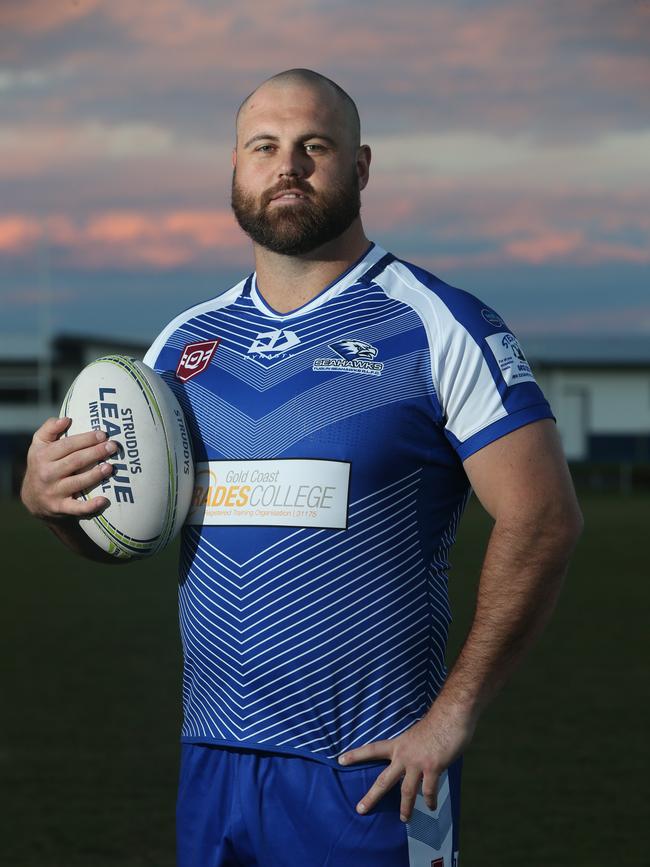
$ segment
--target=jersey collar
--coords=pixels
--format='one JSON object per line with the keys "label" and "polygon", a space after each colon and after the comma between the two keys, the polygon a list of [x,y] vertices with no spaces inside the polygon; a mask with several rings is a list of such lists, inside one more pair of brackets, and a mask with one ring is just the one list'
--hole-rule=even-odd
{"label": "jersey collar", "polygon": [[295,310],[283,313],[274,310],[263,298],[258,288],[256,272],[252,276],[252,282],[250,292],[251,299],[256,308],[267,317],[278,320],[286,320],[304,315],[321,306],[331,298],[339,294],[362,278],[365,273],[371,269],[386,255],[386,251],[372,242],[367,251],[354,263],[334,281],[308,302]]}

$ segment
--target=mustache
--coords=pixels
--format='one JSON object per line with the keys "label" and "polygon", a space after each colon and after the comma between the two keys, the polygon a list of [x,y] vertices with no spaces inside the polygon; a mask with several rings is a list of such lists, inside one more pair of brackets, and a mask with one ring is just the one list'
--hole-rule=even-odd
{"label": "mustache", "polygon": [[312,195],[314,191],[313,187],[305,180],[294,179],[280,182],[272,188],[264,193],[262,197],[262,206],[266,207],[274,197],[283,192],[289,190],[296,190],[307,195]]}

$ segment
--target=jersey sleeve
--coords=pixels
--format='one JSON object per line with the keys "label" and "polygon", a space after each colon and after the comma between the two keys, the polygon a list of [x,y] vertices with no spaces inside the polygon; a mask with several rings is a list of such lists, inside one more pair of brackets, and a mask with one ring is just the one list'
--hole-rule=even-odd
{"label": "jersey sleeve", "polygon": [[445,435],[463,460],[489,443],[526,424],[545,418],[554,418],[551,409],[536,381],[518,339],[496,312],[468,293],[448,287],[438,291],[441,304],[436,305],[436,340],[432,353],[432,373],[444,420]]}
{"label": "jersey sleeve", "polygon": [[536,381],[517,338],[497,313],[471,294],[446,284],[430,273],[408,262],[397,260],[387,270],[384,286],[388,294],[401,300],[417,312],[426,332],[436,404],[436,420],[443,425],[445,436],[462,460],[493,441],[526,424],[553,416],[551,409]]}

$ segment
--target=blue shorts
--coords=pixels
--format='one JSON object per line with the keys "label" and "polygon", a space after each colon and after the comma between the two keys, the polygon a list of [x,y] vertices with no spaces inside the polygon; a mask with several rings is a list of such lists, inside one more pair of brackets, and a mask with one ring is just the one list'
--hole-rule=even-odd
{"label": "blue shorts", "polygon": [[177,839],[178,867],[456,867],[458,856],[458,825],[460,786],[460,760],[441,777],[436,811],[428,810],[420,793],[410,823],[399,820],[400,788],[397,784],[368,815],[357,815],[355,808],[385,765],[337,768],[298,756],[207,745],[183,744],[177,811]]}

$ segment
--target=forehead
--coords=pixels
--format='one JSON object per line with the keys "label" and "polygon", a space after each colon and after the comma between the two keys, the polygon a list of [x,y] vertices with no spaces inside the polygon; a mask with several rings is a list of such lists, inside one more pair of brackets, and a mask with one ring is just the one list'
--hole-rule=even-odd
{"label": "forehead", "polygon": [[340,99],[328,88],[305,85],[269,82],[255,91],[241,109],[237,125],[238,138],[243,142],[250,136],[266,132],[274,134],[299,134],[300,130],[313,132],[317,130],[337,138],[346,133],[346,120]]}

